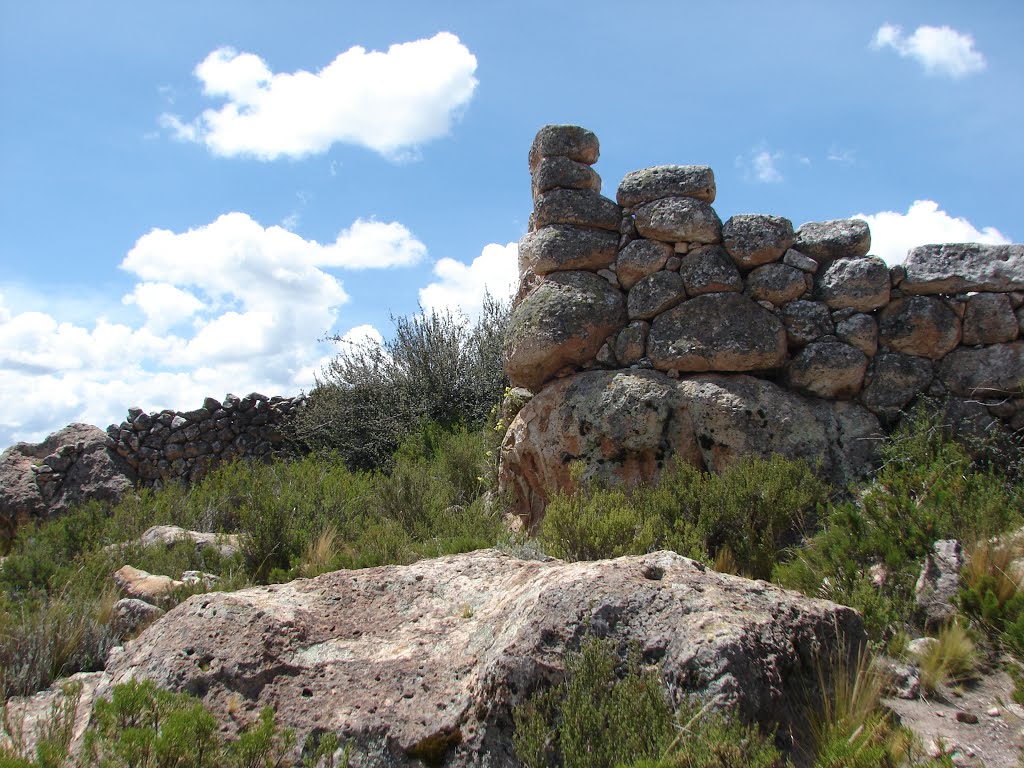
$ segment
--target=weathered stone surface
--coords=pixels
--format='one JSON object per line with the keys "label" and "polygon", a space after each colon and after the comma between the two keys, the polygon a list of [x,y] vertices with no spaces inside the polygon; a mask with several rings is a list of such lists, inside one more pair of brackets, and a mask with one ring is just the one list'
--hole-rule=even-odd
{"label": "weathered stone surface", "polygon": [[687,293],[692,296],[708,293],[743,291],[743,280],[735,264],[722,247],[717,245],[707,245],[690,251],[681,258],[680,274],[683,278]]}
{"label": "weathered stone surface", "polygon": [[861,402],[871,411],[887,420],[894,420],[913,398],[926,391],[933,378],[934,372],[934,365],[931,359],[891,352],[884,352],[873,358],[869,368],[865,387],[861,395]]}
{"label": "weathered stone surface", "polygon": [[833,260],[817,277],[815,283],[817,298],[825,303],[832,309],[852,308],[860,312],[869,312],[887,305],[890,298],[890,281],[888,268],[884,261],[877,257],[870,256],[859,258],[848,258]]}
{"label": "weathered stone surface", "polygon": [[[62,514],[75,504],[91,499],[115,502],[134,489],[135,471],[116,451],[106,433],[97,427],[75,423],[55,432],[38,444],[18,443],[0,454],[0,527],[12,532],[21,521],[44,518]],[[38,473],[32,469],[37,466],[47,467],[47,471]]]}
{"label": "weathered stone surface", "polygon": [[136,598],[121,598],[114,606],[111,622],[114,633],[122,640],[133,637],[166,613],[163,609]]}
{"label": "weathered stone surface", "polygon": [[627,298],[627,313],[630,320],[648,320],[677,305],[686,298],[682,277],[677,272],[658,271],[638,281],[629,291]]}
{"label": "weathered stone surface", "polygon": [[907,354],[939,359],[952,350],[959,343],[961,335],[961,323],[955,312],[941,299],[923,296],[910,296],[893,301],[879,313],[879,340],[882,346]]}
{"label": "weathered stone surface", "polygon": [[1024,380],[1024,341],[975,348],[958,348],[945,357],[939,366],[938,377],[950,392],[966,397],[1003,396],[1021,393],[1021,385]]}
{"label": "weathered stone surface", "polygon": [[813,659],[860,646],[866,637],[856,611],[769,585],[715,572],[674,553],[660,552],[615,560],[572,563],[521,560],[493,549],[407,565],[336,572],[313,579],[189,599],[112,657],[107,669],[109,685],[135,678],[198,694],[229,734],[255,720],[263,706],[273,706],[278,724],[295,730],[299,746],[313,733],[343,733],[357,765],[422,766],[416,755],[434,747],[433,763],[453,767],[516,764],[511,745],[512,709],[537,688],[562,675],[565,656],[589,633],[611,637],[624,655],[633,646],[658,659],[672,697],[702,696],[750,721],[803,733],[798,700],[816,690]]}
{"label": "weathered stone surface", "polygon": [[627,244],[618,254],[615,261],[616,267],[616,273],[621,286],[628,291],[641,279],[663,268],[674,252],[671,244],[649,239],[636,239]]}
{"label": "weathered stone surface", "polygon": [[835,335],[842,341],[858,349],[866,355],[870,357],[876,354],[878,346],[878,324],[870,314],[856,313],[835,322]]}
{"label": "weathered stone surface", "polygon": [[990,245],[969,243],[957,244],[924,245],[911,249],[903,265],[905,275],[899,288],[906,294],[946,294],[979,291],[1003,292],[1024,290],[1024,245]]}
{"label": "weathered stone surface", "polygon": [[589,165],[577,162],[565,156],[543,157],[532,173],[531,182],[532,192],[534,199],[540,194],[553,189],[560,188],[584,190],[589,190],[600,193],[601,189],[601,178]]}
{"label": "weathered stone surface", "polygon": [[635,224],[640,236],[662,241],[710,244],[720,242],[722,225],[718,215],[710,205],[694,198],[682,197],[670,197],[643,204],[635,209]]}
{"label": "weathered stone surface", "polygon": [[519,242],[519,274],[529,272],[541,276],[557,271],[587,270],[596,272],[614,263],[618,248],[618,238],[615,233],[605,230],[567,225],[553,225],[544,227],[526,235]]}
{"label": "weathered stone surface", "polygon": [[746,291],[749,296],[756,301],[761,300],[767,301],[777,306],[785,304],[801,296],[806,291],[805,273],[792,267],[779,263],[770,263],[759,267],[750,272],[746,280]]}
{"label": "weathered stone surface", "polygon": [[788,363],[786,369],[787,382],[790,386],[806,393],[825,398],[850,398],[860,390],[869,360],[860,350],[840,342],[814,341],[802,348]]}
{"label": "weathered stone surface", "polygon": [[813,275],[817,272],[820,266],[818,262],[794,249],[790,248],[783,256],[783,263]]}
{"label": "weathered stone surface", "polygon": [[619,364],[627,367],[636,364],[645,356],[647,335],[650,327],[649,323],[642,321],[630,322],[616,337],[614,351]]}
{"label": "weathered stone surface", "polygon": [[542,159],[546,157],[564,156],[574,161],[590,165],[595,164],[599,157],[599,142],[597,136],[592,132],[579,126],[571,125],[546,125],[539,130],[534,139],[529,152],[529,165],[532,173],[539,166]]}
{"label": "weathered stone surface", "polygon": [[536,196],[534,218],[537,229],[555,224],[564,224],[602,229],[618,233],[621,219],[621,210],[614,202],[594,192],[587,190],[555,189]]}
{"label": "weathered stone surface", "polygon": [[842,258],[851,258],[865,256],[869,252],[871,243],[870,232],[867,222],[859,219],[845,219],[820,222],[810,222],[804,224],[797,230],[794,248],[803,254],[821,262]]}
{"label": "weathered stone surface", "polygon": [[962,343],[966,345],[988,344],[1008,342],[1015,340],[1018,334],[1018,323],[1008,294],[979,293],[968,297],[964,317]]}
{"label": "weathered stone surface", "polygon": [[617,201],[623,207],[634,208],[645,203],[668,197],[687,197],[697,199],[710,204],[714,202],[716,191],[714,176],[711,167],[696,165],[661,165],[627,173],[620,184],[617,193]]}
{"label": "weathered stone surface", "polygon": [[941,626],[957,614],[956,600],[960,587],[960,573],[964,565],[963,549],[957,540],[941,540],[934,543],[933,552],[926,557],[924,566],[915,587],[915,598],[918,606],[924,613],[927,626],[935,628]]}
{"label": "weathered stone surface", "polygon": [[172,579],[164,575],[155,575],[143,570],[135,568],[129,565],[125,565],[113,574],[115,586],[127,597],[154,604],[166,599],[172,591],[184,586],[184,582]]}
{"label": "weathered stone surface", "polygon": [[514,509],[532,523],[539,521],[552,489],[569,487],[569,463],[578,460],[584,464],[584,478],[631,486],[654,479],[672,457],[718,472],[745,456],[767,457],[776,452],[795,459],[805,459],[833,481],[844,484],[866,473],[876,459],[877,418],[854,403],[830,403],[789,392],[774,383],[746,376],[698,376],[677,381],[653,370],[587,371],[552,383],[520,411],[507,432],[501,451],[500,487],[512,495]]}
{"label": "weathered stone surface", "polygon": [[648,340],[648,355],[656,369],[693,372],[712,371],[736,372],[776,368],[782,365],[786,352],[786,334],[781,322],[772,314],[747,297],[734,293],[700,295],[654,318]]}
{"label": "weathered stone surface", "polygon": [[[80,672],[56,682],[49,688],[28,697],[14,697],[6,702],[8,722],[16,725],[24,739],[25,752],[35,758],[35,748],[40,736],[53,726],[53,712],[65,702],[64,688],[69,685],[81,687],[78,703],[70,723],[71,735],[69,751],[72,756],[81,755],[85,735],[90,723],[93,706],[97,699],[104,695],[109,695],[110,681],[106,672]],[[0,737],[0,745],[9,746],[8,736],[4,732]],[[68,761],[68,764],[80,765],[85,763]]]}
{"label": "weathered stone surface", "polygon": [[781,316],[786,332],[788,344],[794,347],[801,347],[823,336],[833,334],[834,327],[830,312],[826,306],[819,302],[804,300],[794,300],[782,307]]}
{"label": "weathered stone surface", "polygon": [[722,241],[726,250],[740,268],[746,270],[761,265],[778,261],[794,242],[793,222],[783,217],[759,214],[742,214],[733,216],[722,227]]}
{"label": "weathered stone surface", "polygon": [[580,365],[594,358],[606,339],[626,324],[625,297],[605,280],[589,272],[556,272],[539,282],[512,312],[506,334],[504,350],[506,372],[514,386],[522,386],[535,391],[563,367]]}
{"label": "weathered stone surface", "polygon": [[186,544],[193,547],[200,552],[207,549],[216,550],[221,557],[230,558],[241,551],[240,538],[238,534],[224,534],[186,530],[178,526],[166,525],[150,526],[136,542],[141,547],[149,547],[161,544],[169,548],[182,544]]}

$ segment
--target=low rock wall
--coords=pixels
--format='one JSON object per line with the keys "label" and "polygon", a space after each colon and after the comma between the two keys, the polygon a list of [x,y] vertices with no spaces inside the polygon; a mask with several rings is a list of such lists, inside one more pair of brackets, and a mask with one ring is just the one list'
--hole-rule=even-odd
{"label": "low rock wall", "polygon": [[178,479],[194,482],[202,479],[212,467],[236,458],[264,459],[284,450],[288,422],[305,402],[304,395],[289,398],[252,393],[240,398],[229,393],[222,402],[208,396],[200,408],[190,411],[165,410],[148,413],[138,408],[131,408],[125,421],[107,427],[107,434],[114,443],[114,449],[134,470],[141,485],[154,486]]}

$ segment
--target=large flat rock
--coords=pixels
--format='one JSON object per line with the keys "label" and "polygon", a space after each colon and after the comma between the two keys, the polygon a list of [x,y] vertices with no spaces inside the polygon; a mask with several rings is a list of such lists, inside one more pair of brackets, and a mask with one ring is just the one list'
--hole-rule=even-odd
{"label": "large flat rock", "polygon": [[450,766],[514,765],[511,748],[512,708],[538,686],[561,675],[565,656],[589,632],[614,638],[623,651],[634,644],[648,661],[658,661],[674,699],[690,693],[713,698],[749,719],[788,727],[814,682],[813,659],[819,649],[835,648],[839,637],[852,648],[864,638],[860,617],[851,609],[769,585],[715,572],[670,551],[606,561],[573,563],[524,561],[493,549],[399,566],[336,572],[313,579],[228,593],[197,595],[168,613],[108,661],[110,683],[140,678],[200,696],[229,732],[254,719],[262,706],[273,706],[280,724],[296,729],[299,745],[310,732],[333,731],[352,741],[358,766],[420,766],[409,754],[430,743],[442,745],[435,764]]}
{"label": "large flat rock", "polygon": [[951,244],[921,245],[910,250],[903,266],[906,274],[899,286],[905,294],[941,294],[980,291],[1002,292],[1024,290],[1024,245],[988,245],[975,243]]}

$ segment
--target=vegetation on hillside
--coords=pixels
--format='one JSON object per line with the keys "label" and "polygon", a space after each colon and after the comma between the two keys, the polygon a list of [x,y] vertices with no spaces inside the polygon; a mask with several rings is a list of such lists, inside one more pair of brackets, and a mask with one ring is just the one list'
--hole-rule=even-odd
{"label": "vegetation on hillside", "polygon": [[[1010,567],[1024,548],[1008,534],[1023,523],[1024,477],[1019,450],[1008,442],[969,447],[952,440],[931,409],[922,408],[883,445],[883,464],[872,479],[852,489],[828,488],[805,464],[776,457],[741,461],[718,476],[680,464],[666,469],[659,483],[630,491],[582,482],[555,495],[533,543],[507,532],[496,487],[497,434],[493,414],[506,384],[498,366],[503,306],[490,303],[478,323],[436,313],[398,320],[396,337],[385,346],[344,348],[315,390],[293,437],[309,451],[299,458],[266,464],[240,462],[220,467],[199,484],[143,492],[116,505],[89,503],[56,520],[22,526],[0,571],[0,687],[5,697],[32,693],[73,672],[99,669],[116,639],[110,621],[115,600],[110,573],[126,563],[157,574],[198,570],[218,576],[223,590],[345,569],[399,563],[506,543],[523,544],[564,559],[595,559],[669,548],[735,574],[765,579],[855,607],[864,615],[873,650],[901,654],[907,637],[924,631],[912,594],[922,561],[937,539],[958,538],[971,552],[956,622],[942,628],[929,656],[918,661],[930,689],[965,680],[1003,653],[1024,654],[1024,598]],[[770,735],[714,712],[702,702],[670,702],[655,670],[618,654],[604,641],[586,640],[568,661],[565,680],[528,698],[515,715],[517,748],[524,766],[620,765],[717,767],[786,765]],[[121,692],[98,712],[89,744],[99,765],[263,765],[290,737],[267,716],[239,743],[262,744],[246,763],[233,763],[242,749],[208,730],[200,703],[146,687]],[[829,670],[829,700],[815,703],[817,738],[812,761],[818,768],[897,765],[913,751],[878,703],[879,678],[867,654],[855,670]],[[189,546],[143,548],[136,539],[156,523],[241,535],[242,552],[231,558]],[[9,744],[0,751],[0,766],[59,765],[49,753],[25,755]],[[159,762],[153,755],[197,751],[221,762]],[[61,712],[56,710],[47,749],[59,754]],[[168,606],[205,587],[198,584],[168,596]],[[144,749],[146,759],[123,756],[130,749]],[[110,719],[119,705],[135,713]],[[315,758],[325,765],[337,744]],[[178,712],[195,727],[178,729]]]}

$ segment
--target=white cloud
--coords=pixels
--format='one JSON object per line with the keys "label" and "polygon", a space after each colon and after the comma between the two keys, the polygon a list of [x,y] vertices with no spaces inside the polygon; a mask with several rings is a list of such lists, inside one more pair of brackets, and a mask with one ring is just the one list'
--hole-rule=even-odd
{"label": "white cloud", "polygon": [[[227,213],[207,225],[179,233],[158,228],[139,238],[120,266],[139,280],[122,299],[122,306],[139,310],[138,321],[63,322],[46,311],[12,311],[0,295],[0,448],[16,440],[35,440],[73,420],[104,426],[122,419],[130,405],[148,408],[194,408],[208,395],[261,391],[267,394],[293,394],[314,384],[314,375],[333,353],[330,345],[316,341],[331,333],[348,296],[340,280],[327,270],[338,267],[357,269],[414,265],[426,255],[426,247],[400,224],[357,220],[331,243],[321,244],[274,226],[264,227],[243,213]],[[348,332],[355,338],[381,339],[373,327],[361,326]]]}
{"label": "white cloud", "polygon": [[745,179],[749,181],[757,181],[763,183],[778,183],[783,181],[784,177],[776,164],[783,159],[784,155],[781,151],[772,151],[762,145],[751,150],[747,156],[737,156],[735,163],[736,167],[742,170]]}
{"label": "white cloud", "polygon": [[453,33],[441,32],[433,37],[390,46],[386,52],[370,51],[358,46],[340,54],[319,72],[274,73],[259,56],[223,48],[213,51],[194,69],[206,96],[227,100],[219,109],[208,109],[191,121],[166,113],[160,120],[179,140],[204,143],[215,154],[223,156],[249,155],[265,161],[285,156],[295,158],[326,152],[335,142],[364,146],[390,158],[402,158],[424,143],[448,134],[452,123],[467,106],[477,86],[475,57]]}
{"label": "white cloud", "polygon": [[384,341],[382,334],[372,324],[362,324],[352,328],[340,337],[340,343],[361,347],[370,345],[375,346],[382,346]]}
{"label": "white cloud", "polygon": [[510,243],[504,246],[492,243],[484,247],[480,255],[468,265],[450,258],[440,259],[434,266],[434,275],[439,279],[418,291],[420,302],[426,311],[443,310],[461,311],[473,320],[480,313],[485,292],[500,300],[510,297],[518,278],[518,243]]}
{"label": "white cloud", "polygon": [[979,229],[966,219],[952,216],[940,208],[937,202],[929,200],[918,200],[911,205],[905,214],[893,211],[884,211],[873,214],[857,214],[853,217],[866,220],[870,226],[872,239],[872,252],[881,257],[890,265],[903,262],[909,249],[920,245],[951,242],[976,242],[994,244],[1010,243],[1009,239],[998,230],[990,226]]}
{"label": "white cloud", "polygon": [[856,161],[854,151],[849,149],[845,149],[833,144],[827,155],[828,160],[839,164],[848,167],[855,165]]}
{"label": "white cloud", "polygon": [[874,49],[891,48],[904,58],[912,58],[922,65],[928,74],[943,75],[959,79],[986,69],[987,63],[982,53],[975,49],[975,42],[972,36],[948,27],[919,26],[908,38],[900,26],[886,23],[878,29],[872,42]]}

